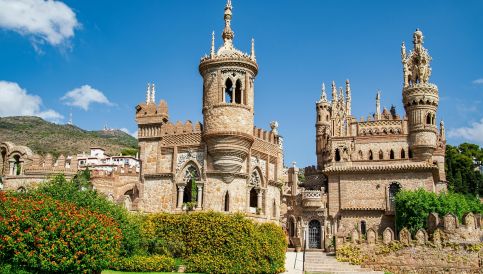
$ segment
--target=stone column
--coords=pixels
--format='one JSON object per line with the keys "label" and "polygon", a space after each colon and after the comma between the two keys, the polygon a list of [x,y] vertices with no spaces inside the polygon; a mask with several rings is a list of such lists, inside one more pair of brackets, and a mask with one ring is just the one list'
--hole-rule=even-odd
{"label": "stone column", "polygon": [[324,239],[325,240],[324,226],[321,222],[320,229],[321,238],[320,243],[320,248],[323,249],[325,245]]}
{"label": "stone column", "polygon": [[260,208],[260,215],[264,214],[263,213],[263,209],[262,200],[263,190],[259,189],[258,188],[257,195],[257,207]]}
{"label": "stone column", "polygon": [[183,185],[179,185],[178,188],[178,200],[177,209],[181,209],[182,208],[183,198],[184,190],[185,186]]}
{"label": "stone column", "polygon": [[197,184],[198,194],[197,205],[197,209],[201,209],[202,207],[203,191],[203,185],[201,184]]}
{"label": "stone column", "polygon": [[9,174],[12,176],[14,176],[16,171],[15,164],[15,160],[11,160],[9,161],[10,165],[10,170]]}

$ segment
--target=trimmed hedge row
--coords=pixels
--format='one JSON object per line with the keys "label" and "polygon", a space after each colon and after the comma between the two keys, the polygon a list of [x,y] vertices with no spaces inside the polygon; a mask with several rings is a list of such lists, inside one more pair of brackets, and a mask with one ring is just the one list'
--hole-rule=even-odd
{"label": "trimmed hedge row", "polygon": [[101,214],[93,212],[87,209],[77,207],[71,203],[55,200],[48,196],[27,194],[5,193],[0,191],[0,261],[19,267],[36,272],[48,273],[95,272],[108,268],[120,252],[122,234],[118,224],[111,218]]}
{"label": "trimmed hedge row", "polygon": [[146,216],[142,229],[143,240],[149,254],[160,254],[183,259],[186,263],[188,272],[221,273],[279,273],[284,271],[285,251],[287,244],[281,227],[270,223],[256,223],[240,214],[235,215],[211,212],[195,212],[188,214],[153,214]]}

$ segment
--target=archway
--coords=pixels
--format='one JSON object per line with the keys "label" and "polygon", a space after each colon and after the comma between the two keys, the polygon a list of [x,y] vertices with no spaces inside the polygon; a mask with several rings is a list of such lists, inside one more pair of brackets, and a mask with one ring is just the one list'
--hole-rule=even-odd
{"label": "archway", "polygon": [[1,155],[0,162],[0,175],[5,174],[6,165],[7,159],[6,161],[7,155],[6,157],[7,152],[5,148],[2,148],[1,150],[0,157]]}
{"label": "archway", "polygon": [[295,221],[293,216],[290,216],[289,219],[289,227],[288,225],[289,235],[291,237],[295,237],[296,233],[295,232]]}
{"label": "archway", "polygon": [[249,200],[250,208],[250,212],[255,214],[258,207],[258,201],[257,203],[258,198],[258,194],[255,188],[252,188],[250,191],[250,202]]}
{"label": "archway", "polygon": [[309,228],[309,248],[315,248],[320,249],[321,247],[321,229],[320,222],[317,220],[311,220],[309,223],[308,230]]}
{"label": "archway", "polygon": [[225,103],[232,103],[233,101],[233,84],[231,80],[231,79],[228,78],[225,83]]}
{"label": "archway", "polygon": [[196,184],[196,180],[199,180],[199,173],[197,168],[192,164],[189,164],[185,169],[184,176],[184,180],[186,184],[186,187],[184,188],[183,199],[183,203],[193,203],[197,201],[198,199],[198,189]]}
{"label": "archway", "polygon": [[228,190],[225,195],[224,202],[224,211],[229,212],[229,204],[230,200],[229,194]]}

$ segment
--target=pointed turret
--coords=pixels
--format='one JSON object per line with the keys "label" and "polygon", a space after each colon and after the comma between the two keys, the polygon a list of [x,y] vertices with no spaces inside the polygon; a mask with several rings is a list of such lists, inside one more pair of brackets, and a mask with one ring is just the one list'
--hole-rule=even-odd
{"label": "pointed turret", "polygon": [[215,55],[215,33],[213,30],[212,35],[211,48],[210,52],[210,56],[212,59]]}
{"label": "pointed turret", "polygon": [[252,37],[251,44],[251,51],[250,58],[252,61],[256,61],[255,50],[254,40]]}
{"label": "pointed turret", "polygon": [[375,117],[376,115],[376,120],[380,120],[381,118],[380,100],[381,94],[381,93],[379,89],[376,94],[376,110]]}
{"label": "pointed turret", "polygon": [[150,83],[147,83],[146,94],[146,104],[149,104],[150,103],[151,95],[150,87]]}
{"label": "pointed turret", "polygon": [[325,83],[322,83],[321,93],[321,97],[320,98],[319,103],[323,103],[322,102],[326,103],[328,102],[327,97],[326,91],[325,88]]}
{"label": "pointed turret", "polygon": [[227,2],[225,8],[224,18],[225,22],[225,27],[223,31],[222,36],[224,43],[224,47],[228,49],[229,47],[230,49],[233,47],[233,43],[234,33],[231,28],[232,10],[231,0],[227,0]]}
{"label": "pointed turret", "polygon": [[347,79],[346,82],[346,113],[349,117],[351,114],[351,92],[349,79]]}
{"label": "pointed turret", "polygon": [[151,103],[155,104],[155,85],[154,82],[151,86]]}

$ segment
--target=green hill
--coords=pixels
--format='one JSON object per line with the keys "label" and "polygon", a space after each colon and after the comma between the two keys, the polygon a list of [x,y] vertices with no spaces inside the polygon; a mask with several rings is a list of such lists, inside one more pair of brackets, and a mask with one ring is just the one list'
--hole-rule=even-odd
{"label": "green hill", "polygon": [[0,142],[9,141],[19,145],[24,145],[29,147],[35,152],[40,154],[51,153],[55,155],[71,155],[84,152],[89,152],[90,147],[100,147],[105,149],[107,154],[116,155],[121,153],[128,154],[134,153],[138,146],[137,139],[122,131],[118,130],[110,130],[88,131],[72,125],[60,125],[48,122],[38,117],[26,116],[18,116],[0,118]]}

